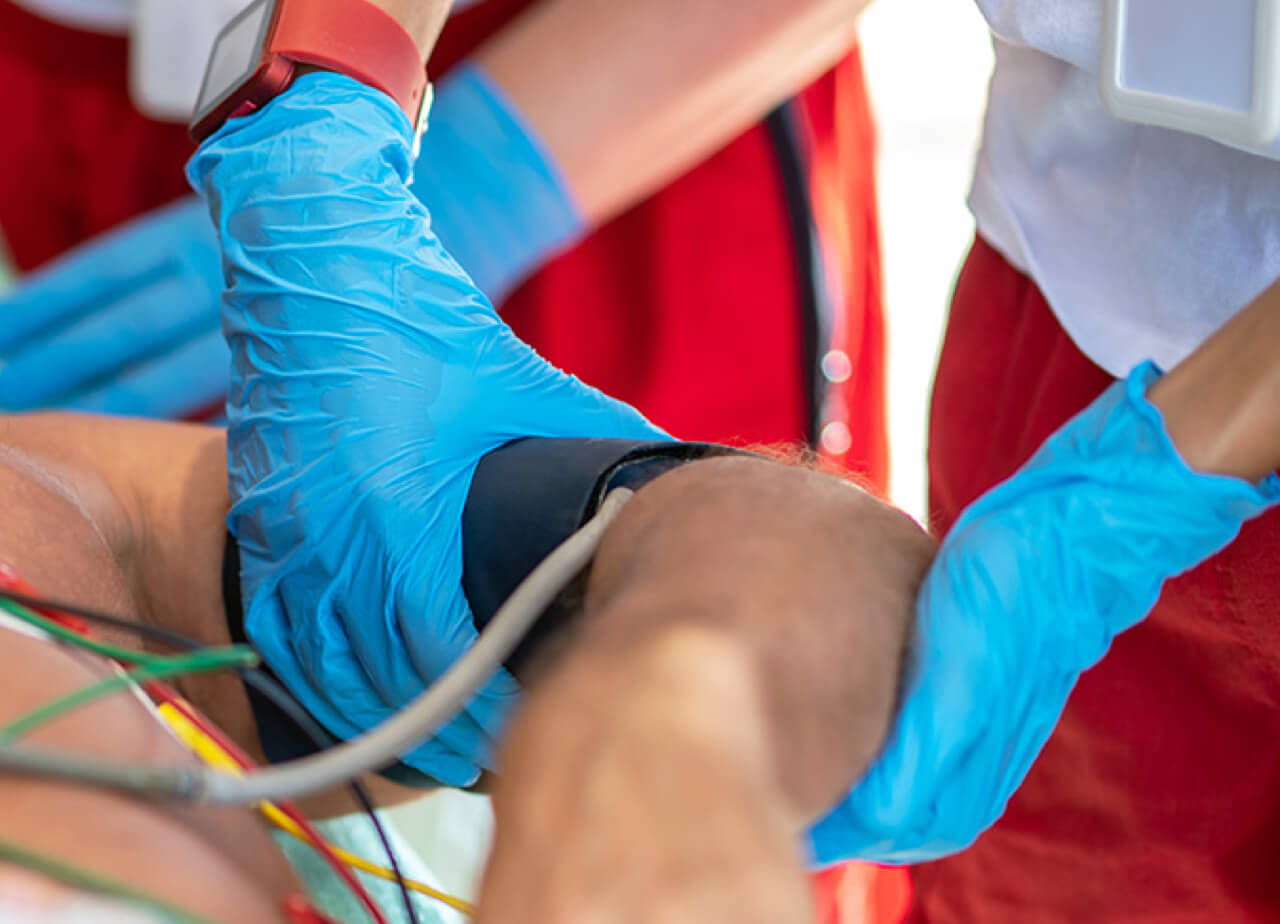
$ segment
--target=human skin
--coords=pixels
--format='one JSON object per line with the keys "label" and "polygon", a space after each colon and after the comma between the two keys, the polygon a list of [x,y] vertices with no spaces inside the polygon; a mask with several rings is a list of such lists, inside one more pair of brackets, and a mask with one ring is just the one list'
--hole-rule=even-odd
{"label": "human skin", "polygon": [[[807,920],[809,911],[795,835],[865,769],[888,731],[913,607],[912,590],[929,564],[933,544],[908,519],[838,479],[762,460],[725,458],[693,463],[642,488],[607,532],[588,581],[582,627],[511,724],[496,801],[499,831],[479,910],[481,923]],[[210,644],[228,643],[219,581],[226,505],[224,436],[202,427],[55,414],[0,418],[0,492],[7,500],[0,555],[45,592],[191,634]],[[248,812],[162,808],[62,784],[5,780],[0,836],[110,873],[216,918],[240,921],[273,920],[278,899],[293,883]],[[1255,479],[1280,464],[1278,284],[1151,390],[1181,453],[1201,470]],[[128,697],[117,697],[40,730],[33,740],[113,757],[170,763],[190,759]],[[2,631],[0,666],[7,683],[0,719],[14,717],[100,673],[59,649]],[[238,680],[205,677],[182,690],[250,750],[258,750],[256,731]],[[119,825],[129,829],[136,850],[119,851]]]}
{"label": "human skin", "polygon": [[[0,784],[0,836],[8,842],[85,867],[214,920],[258,923],[280,921],[281,899],[300,888],[271,840],[250,810],[158,806],[93,789],[34,779],[5,777]],[[97,515],[115,503],[110,486],[81,467],[25,449],[8,421],[0,421],[0,497],[5,497],[5,515],[0,528],[0,557],[36,586],[54,589],[61,595],[134,618],[141,616],[117,555],[131,555],[129,526],[116,518]],[[32,745],[109,760],[165,764],[194,763],[194,758],[131,696],[120,695],[92,704],[27,735]],[[111,668],[100,658],[84,656],[0,627],[0,676],[4,676],[4,695],[0,699],[0,725],[105,676]],[[30,891],[11,868],[0,864],[0,892]]]}
{"label": "human skin", "polygon": [[367,0],[373,5],[378,7],[396,19],[415,42],[421,51],[424,63],[437,40],[452,7],[452,0]]}
{"label": "human skin", "polygon": [[803,827],[832,804],[874,756],[890,727],[918,584],[932,559],[934,544],[913,521],[851,485],[807,469],[728,457],[669,474],[631,501],[607,535],[585,596],[590,615],[574,645],[514,722],[502,763],[519,771],[499,780],[495,798],[497,836],[477,918],[478,924],[642,921],[807,924],[814,919],[798,846]]}
{"label": "human skin", "polygon": [[[594,618],[546,684],[534,693],[507,740],[504,760],[521,771],[500,781],[495,797],[499,827],[476,924],[623,924],[627,922],[799,922],[809,920],[794,845],[802,827],[861,775],[888,729],[901,649],[894,595],[926,569],[932,547],[857,496],[785,491],[784,482],[807,476],[793,470],[743,470],[703,485],[684,484],[679,472],[625,509],[600,551],[627,544],[626,566],[597,565],[586,596]],[[1280,465],[1280,290],[1278,282],[1181,365],[1159,380],[1149,393],[1182,457],[1198,471],[1258,481]],[[753,509],[747,511],[734,497],[756,478]],[[674,607],[653,589],[679,586]],[[825,542],[800,542],[816,529]]]}
{"label": "human skin", "polygon": [[[602,224],[686,172],[841,59],[855,45],[857,17],[870,0],[646,0],[543,0],[531,6],[475,51],[475,57],[549,149],[589,227]],[[374,0],[375,4],[399,20],[427,56],[442,29],[450,3],[407,0]]]}
{"label": "human skin", "polygon": [[[645,701],[641,716],[630,711],[631,696],[588,665],[599,663],[671,694],[682,687],[671,674],[665,635],[654,650],[646,642],[624,656],[570,662],[569,685],[584,684],[606,715],[618,704],[616,728],[628,751],[650,750],[687,770],[671,805],[703,803],[702,790],[735,779],[739,768],[762,766],[755,753],[734,749],[776,743],[731,740],[724,753],[705,747],[715,736],[670,740],[665,724],[632,718],[703,715],[711,728],[745,712],[736,684],[756,674],[740,670],[758,654],[782,671],[776,694],[761,701],[762,708],[796,710],[802,699],[831,692],[830,708],[858,718],[839,742],[809,737],[797,759],[808,763],[794,803],[775,798],[771,771],[723,807],[720,817],[749,829],[764,823],[776,835],[788,831],[834,787],[844,765],[869,759],[889,722],[915,581],[933,546],[908,519],[838,479],[768,461],[723,459],[692,463],[643,487],[607,536],[594,568],[580,624],[594,628],[582,639],[629,648],[629,637],[657,613],[686,612],[690,631],[676,639],[690,698]],[[225,439],[220,431],[196,426],[65,414],[37,414],[0,418],[0,453],[23,462],[18,483],[4,494],[30,528],[0,530],[0,556],[51,596],[113,611],[214,644],[229,644],[220,583],[226,511]],[[808,672],[819,653],[803,644],[784,646],[770,655],[778,626],[790,618],[813,624],[838,610],[853,612],[838,623],[853,636],[825,634],[825,645],[850,643],[856,652],[846,666],[862,680],[830,689],[789,682]],[[182,692],[254,755],[262,755],[254,721],[237,678],[209,675],[177,682]],[[713,587],[736,587],[729,610],[746,602],[744,572],[759,575],[754,585],[775,595],[755,597],[752,612],[767,604],[777,609],[755,635],[736,635],[732,616],[719,630],[704,620]],[[45,799],[30,823],[79,832],[75,858],[96,869],[116,848],[88,811],[61,825],[64,800]],[[185,759],[176,745],[159,752],[114,733],[94,754],[167,763]],[[48,700],[51,688],[34,680],[49,671],[45,665],[5,703],[13,716]],[[798,859],[788,847],[768,865],[795,886],[791,896],[802,908],[807,896]],[[58,486],[74,531],[49,515],[50,500],[34,504],[23,492],[45,483]],[[125,869],[140,886],[161,880],[179,886],[161,858],[147,855],[147,862]],[[514,748],[508,775],[541,774],[538,749]],[[161,820],[169,811],[86,790],[84,798],[117,802],[121,811]],[[376,799],[391,802],[418,793],[371,779]],[[314,813],[350,810],[336,796],[303,804]],[[863,602],[851,608],[835,597],[857,581]],[[900,542],[906,567],[885,569],[887,553]],[[0,824],[0,832],[34,846],[30,831]],[[846,553],[841,561],[810,553],[833,542]],[[650,852],[661,855],[666,831],[654,827]],[[666,534],[687,532],[686,545],[667,548]],[[80,717],[102,731],[108,725],[87,709]],[[188,870],[220,861],[216,852],[210,859],[191,858]],[[168,742],[141,712],[134,721]],[[108,702],[109,707],[136,710],[124,696]],[[671,572],[669,553],[678,549],[681,573]],[[560,791],[583,780],[568,773],[559,783]],[[81,732],[58,722],[47,733]],[[499,819],[520,814],[500,803]],[[89,678],[67,675],[67,690]],[[58,737],[38,740],[54,748],[66,743]],[[799,721],[816,734],[826,723]],[[270,870],[273,854],[256,864]],[[842,511],[858,514],[840,525]],[[60,785],[31,782],[55,792]],[[547,681],[560,673],[553,661]],[[807,556],[824,567],[805,566]]]}
{"label": "human skin", "polygon": [[544,0],[531,6],[476,51],[476,59],[505,92],[551,152],[589,225],[598,225],[634,205],[698,163],[836,63],[854,46],[857,18],[866,0]]}
{"label": "human skin", "polygon": [[[151,625],[176,631],[212,647],[232,644],[226,619],[221,580],[228,506],[225,436],[221,430],[194,425],[55,413],[0,417],[0,445],[16,450],[76,488],[93,531],[104,536],[110,557],[97,570],[110,566],[111,574],[98,576],[114,591],[79,594],[63,580],[55,546],[44,559],[54,564],[46,582],[43,570],[22,571],[29,581],[52,596],[131,615]],[[173,684],[258,762],[266,761],[242,682],[227,673],[179,679]],[[320,818],[360,810],[346,790],[336,790],[300,801],[305,811]],[[420,792],[371,775],[362,780],[377,802],[390,805],[420,796]],[[138,646],[138,639],[121,635],[119,643]]]}
{"label": "human skin", "polygon": [[1276,470],[1280,462],[1280,284],[1276,283],[1206,342],[1191,357],[1156,383],[1150,391],[1150,400],[1164,412],[1170,435],[1190,465],[1195,469],[1257,481]]}

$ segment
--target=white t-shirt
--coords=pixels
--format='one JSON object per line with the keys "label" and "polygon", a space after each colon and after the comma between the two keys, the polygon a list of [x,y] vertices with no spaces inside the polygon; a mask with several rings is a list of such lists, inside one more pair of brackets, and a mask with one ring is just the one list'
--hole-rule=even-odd
{"label": "white t-shirt", "polygon": [[1202,137],[1119,121],[1105,109],[1098,86],[1103,0],[977,0],[995,33],[996,59],[984,136],[970,201],[981,235],[1036,282],[1072,339],[1094,361],[1117,377],[1147,358],[1167,369],[1182,359],[1220,325],[1280,276],[1280,163],[1242,152]]}

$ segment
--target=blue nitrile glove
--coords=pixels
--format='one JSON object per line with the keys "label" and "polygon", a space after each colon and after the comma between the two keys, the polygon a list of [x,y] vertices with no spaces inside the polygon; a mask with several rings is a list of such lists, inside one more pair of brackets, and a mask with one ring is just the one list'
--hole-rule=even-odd
{"label": "blue nitrile glove", "polygon": [[441,242],[493,303],[499,304],[536,269],[583,234],[586,228],[568,187],[546,147],[514,105],[478,65],[463,62],[439,85],[413,178],[412,190],[428,209]]}
{"label": "blue nitrile glove", "polygon": [[[408,120],[388,97],[342,75],[309,74],[256,115],[232,121],[203,145],[188,168],[193,184],[208,200],[222,243],[229,290],[224,296],[223,323],[232,352],[229,422],[230,528],[240,543],[247,632],[288,686],[333,733],[348,738],[384,719],[435,680],[477,637],[462,587],[461,516],[474,470],[484,454],[516,438],[530,436],[665,438],[636,412],[552,367],[512,333],[431,232],[427,211],[408,189],[412,136]],[[435,739],[405,757],[408,763],[451,785],[472,783],[517,689],[504,671]]]}
{"label": "blue nitrile glove", "polygon": [[[0,410],[21,410],[49,406],[156,417],[183,417],[219,401],[225,393],[228,361],[219,326],[218,304],[222,286],[217,245],[205,207],[195,199],[154,212],[71,252],[0,299]],[[583,232],[583,222],[550,156],[499,88],[475,64],[462,64],[439,87],[411,189],[427,206],[440,239],[494,303],[502,301],[517,284]]]}
{"label": "blue nitrile glove", "polygon": [[1280,481],[1273,476],[1257,487],[1238,479],[1195,473],[1182,461],[1166,432],[1160,413],[1144,396],[1159,373],[1147,364],[1113,387],[1048,440],[1020,472],[979,499],[962,514],[943,543],[918,597],[917,626],[906,677],[904,701],[885,749],[861,784],[810,833],[817,859],[823,864],[854,857],[892,863],[922,862],[964,849],[998,819],[1055,727],[1080,674],[1102,658],[1117,635],[1142,620],[1154,606],[1165,581],[1197,565],[1231,543],[1245,522],[1280,500]]}
{"label": "blue nitrile glove", "polygon": [[197,199],[187,199],[136,220],[73,251],[19,283],[0,300],[0,410],[13,411],[53,406],[167,417],[185,416],[221,401],[225,392],[228,356],[220,335],[217,297],[223,285],[217,243],[205,209]]}

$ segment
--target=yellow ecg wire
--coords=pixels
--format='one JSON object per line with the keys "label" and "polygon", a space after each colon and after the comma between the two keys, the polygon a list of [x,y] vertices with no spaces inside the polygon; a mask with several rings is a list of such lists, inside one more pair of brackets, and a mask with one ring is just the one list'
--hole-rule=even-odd
{"label": "yellow ecg wire", "polygon": [[[156,707],[166,722],[184,744],[209,766],[240,776],[243,771],[235,760],[215,741],[197,727],[175,707],[168,703],[160,703]],[[394,872],[330,843],[330,850],[347,866],[376,878],[391,882],[397,881]],[[297,840],[310,845],[312,840],[272,802],[262,802],[256,807],[270,823]],[[405,883],[409,889],[434,899],[468,916],[474,916],[474,907],[471,903],[407,877]]]}

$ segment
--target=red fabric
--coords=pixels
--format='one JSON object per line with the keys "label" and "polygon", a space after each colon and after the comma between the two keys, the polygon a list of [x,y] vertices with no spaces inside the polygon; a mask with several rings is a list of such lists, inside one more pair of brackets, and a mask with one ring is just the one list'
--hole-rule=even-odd
{"label": "red fabric", "polygon": [[[617,219],[551,265],[512,296],[502,311],[515,329],[553,362],[636,406],[681,438],[746,443],[803,441],[806,427],[795,263],[774,153],[764,129],[756,126],[663,191]],[[855,375],[833,392],[828,418],[850,425],[852,448],[837,459],[883,493],[887,482],[883,326],[874,161],[875,139],[860,59],[856,52],[802,94],[816,214],[827,256],[841,293],[831,346],[845,350],[854,362]],[[431,63],[437,73],[456,62],[500,25],[527,5],[529,0],[490,0],[452,20]]]}
{"label": "red fabric", "polygon": [[[663,191],[603,228],[527,283],[502,309],[514,328],[552,361],[634,405],[683,438],[748,443],[798,442],[806,438],[797,272],[774,152],[762,127],[755,127]],[[0,0],[0,83],[7,91],[6,125],[0,155],[0,223],[18,267],[27,271],[101,231],[189,192],[181,169],[192,149],[183,127],[147,121],[126,97],[126,42],[52,25]],[[852,447],[835,458],[883,494],[887,484],[883,333],[872,119],[856,52],[801,95],[815,211],[838,302],[830,346],[848,353],[855,372],[831,391],[826,419],[848,424]],[[490,0],[452,19],[431,62],[438,76],[526,6],[530,0]],[[865,891],[868,872],[828,873],[832,895]],[[830,906],[835,921],[862,921],[862,898]],[[898,895],[897,880],[872,880],[873,894]]]}
{"label": "red fabric", "polygon": [[[1002,820],[967,853],[914,870],[917,903],[910,921],[936,924],[951,922],[1213,924],[1280,920],[1280,555],[1280,515],[1271,514],[1247,526],[1238,541],[1212,561],[1169,584],[1153,616],[1118,639],[1106,659],[1083,677],[1057,730]],[[934,391],[930,453],[932,521],[944,531],[977,495],[1011,474],[1050,433],[1112,383],[1110,377],[1081,354],[1062,329],[1034,284],[979,239],[959,279]]]}
{"label": "red fabric", "polygon": [[851,437],[849,450],[832,457],[887,497],[889,462],[886,425],[885,323],[882,308],[882,269],[879,238],[875,163],[876,135],[859,52],[855,49],[843,62],[800,95],[809,131],[812,202],[837,302],[830,347],[849,356],[852,372],[848,380],[829,389],[826,419],[848,423]]}
{"label": "red fabric", "polygon": [[[763,129],[755,127],[667,189],[608,225],[533,279],[503,307],[514,328],[557,364],[633,404],[681,437],[751,443],[797,441],[806,436],[796,272],[774,153]],[[0,0],[0,82],[7,90],[6,142],[0,153],[0,222],[18,268],[28,270],[100,231],[188,192],[181,168],[191,149],[182,127],[148,121],[131,106],[126,93],[126,42],[53,25]],[[885,477],[883,376],[872,137],[860,64],[855,55],[806,94],[821,215],[848,295],[836,328],[840,346],[859,362],[855,376],[842,391],[854,438],[847,463],[882,489]],[[451,21],[432,66],[438,74],[526,5],[527,0],[490,0]]]}
{"label": "red fabric", "polygon": [[910,901],[910,884],[904,870],[877,867],[872,865],[851,863],[828,869],[813,876],[813,881],[818,924],[896,924],[902,919]]}
{"label": "red fabric", "polygon": [[95,234],[189,192],[181,167],[193,149],[182,126],[162,125],[146,119],[131,105],[126,93],[127,61],[125,40],[62,28],[0,0],[0,84],[6,95],[0,150],[0,227],[17,267],[28,270]]}

